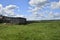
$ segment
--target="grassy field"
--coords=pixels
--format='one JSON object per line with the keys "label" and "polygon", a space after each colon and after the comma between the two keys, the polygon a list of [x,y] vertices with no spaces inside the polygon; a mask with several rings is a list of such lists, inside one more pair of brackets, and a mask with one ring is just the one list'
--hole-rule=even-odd
{"label": "grassy field", "polygon": [[50,22],[45,22],[33,23],[25,25],[19,25],[5,24],[0,24],[0,40],[60,40],[60,21],[54,21]]}

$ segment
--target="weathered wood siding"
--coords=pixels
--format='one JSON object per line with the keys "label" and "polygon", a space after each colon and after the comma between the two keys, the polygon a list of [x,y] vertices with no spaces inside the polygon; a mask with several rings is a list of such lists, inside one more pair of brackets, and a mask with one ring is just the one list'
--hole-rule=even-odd
{"label": "weathered wood siding", "polygon": [[2,22],[6,23],[17,24],[26,24],[26,18],[16,17],[11,17],[1,16],[4,18],[0,19],[1,21],[2,19]]}

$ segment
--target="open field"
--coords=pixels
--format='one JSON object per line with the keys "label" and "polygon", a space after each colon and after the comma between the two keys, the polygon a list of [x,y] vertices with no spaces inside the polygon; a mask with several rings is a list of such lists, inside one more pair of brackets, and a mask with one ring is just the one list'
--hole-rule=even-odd
{"label": "open field", "polygon": [[60,40],[60,21],[56,21],[46,22],[48,21],[45,22],[33,23],[25,25],[19,25],[5,24],[0,24],[0,40]]}

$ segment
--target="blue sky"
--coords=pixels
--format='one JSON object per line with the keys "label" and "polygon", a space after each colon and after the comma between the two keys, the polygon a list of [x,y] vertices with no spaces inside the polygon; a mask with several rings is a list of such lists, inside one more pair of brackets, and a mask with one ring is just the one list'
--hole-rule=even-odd
{"label": "blue sky", "polygon": [[[30,20],[34,20],[38,19],[39,20],[43,19],[43,16],[42,18],[38,17],[34,17],[34,16],[35,15],[30,12],[28,12],[30,6],[29,3],[30,0],[0,0],[0,5],[1,3],[4,7],[8,5],[17,5],[19,7],[19,11],[15,10],[16,14],[20,14],[25,16],[26,18]],[[49,8],[45,8],[41,10],[43,10],[43,11],[40,13],[45,12],[44,10],[50,10]],[[49,2],[55,2],[53,1],[57,2],[60,0],[49,0]],[[53,10],[53,13],[55,11],[60,13],[59,11],[60,9],[55,9],[57,10]],[[47,18],[45,19],[48,19],[48,15]],[[45,14],[44,14],[45,16],[47,15]]]}
{"label": "blue sky", "polygon": [[4,5],[2,6],[12,5],[10,4],[19,6],[20,12],[20,13],[25,14],[27,13],[28,14],[27,12],[29,4],[28,3],[29,0],[0,0],[0,4]]}

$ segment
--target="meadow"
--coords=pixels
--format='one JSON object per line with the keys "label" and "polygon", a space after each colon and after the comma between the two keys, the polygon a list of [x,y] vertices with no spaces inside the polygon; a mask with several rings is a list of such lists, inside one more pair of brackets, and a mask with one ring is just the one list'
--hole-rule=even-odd
{"label": "meadow", "polygon": [[8,24],[2,24],[4,23],[0,24],[0,40],[60,40],[60,21],[49,21],[51,22],[46,21],[46,22],[32,23],[24,25],[20,25]]}

